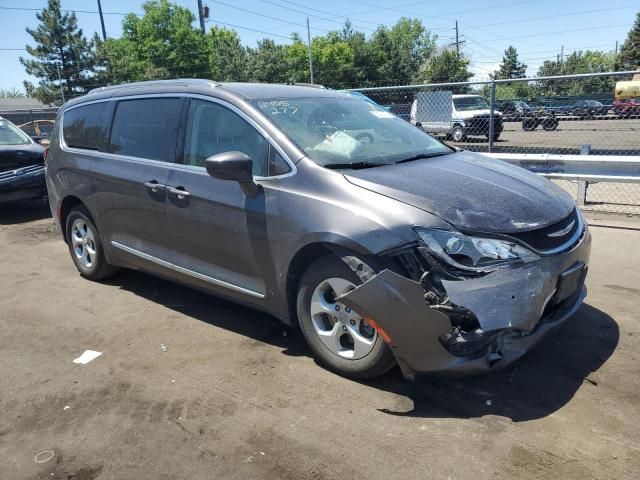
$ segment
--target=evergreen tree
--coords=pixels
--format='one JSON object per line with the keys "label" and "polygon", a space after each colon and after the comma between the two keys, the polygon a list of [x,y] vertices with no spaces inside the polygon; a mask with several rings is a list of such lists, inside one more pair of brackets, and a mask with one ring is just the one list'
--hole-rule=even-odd
{"label": "evergreen tree", "polygon": [[526,65],[518,60],[518,54],[514,46],[509,46],[506,50],[498,70],[495,71],[490,77],[494,79],[507,79],[526,78],[526,73],[527,65]]}
{"label": "evergreen tree", "polygon": [[640,68],[640,12],[638,12],[633,27],[629,32],[627,38],[622,46],[616,59],[615,66],[616,70],[632,70]]}
{"label": "evergreen tree", "polygon": [[78,28],[75,13],[63,15],[60,8],[60,0],[48,0],[48,5],[40,12],[35,15],[41,24],[35,29],[26,28],[27,32],[31,35],[36,44],[35,46],[27,45],[26,50],[32,58],[26,58],[20,57],[20,61],[25,68],[27,74],[34,76],[39,79],[37,86],[25,80],[24,85],[28,95],[36,98],[44,103],[61,102],[59,75],[62,81],[65,99],[85,93],[92,82],[92,75],[95,63],[94,43],[84,37],[82,29]]}

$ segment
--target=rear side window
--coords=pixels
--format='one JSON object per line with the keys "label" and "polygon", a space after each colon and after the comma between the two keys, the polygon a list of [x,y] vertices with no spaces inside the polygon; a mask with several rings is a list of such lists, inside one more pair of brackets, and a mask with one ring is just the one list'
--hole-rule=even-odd
{"label": "rear side window", "polygon": [[109,152],[129,156],[168,162],[174,162],[177,134],[182,100],[178,98],[144,98],[146,99],[127,100],[119,101],[115,111],[111,132]]}
{"label": "rear side window", "polygon": [[64,141],[69,147],[93,150],[98,150],[106,144],[107,126],[107,118],[108,102],[101,102],[74,108],[65,112],[63,119],[63,133]]}

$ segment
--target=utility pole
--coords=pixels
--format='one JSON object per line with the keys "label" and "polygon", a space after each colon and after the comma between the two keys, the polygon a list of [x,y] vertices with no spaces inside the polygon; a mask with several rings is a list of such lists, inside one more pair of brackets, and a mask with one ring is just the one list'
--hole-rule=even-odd
{"label": "utility pole", "polygon": [[203,9],[202,0],[197,0],[198,8],[198,13],[201,30],[204,35],[205,33],[205,23],[203,13]]}
{"label": "utility pole", "polygon": [[60,92],[62,100],[62,104],[66,103],[65,102],[64,92],[62,84],[62,80],[61,76],[60,67],[59,63],[56,63],[57,73],[59,82]]}
{"label": "utility pole", "polygon": [[564,53],[563,55],[564,50],[564,46],[562,44],[561,48],[560,59],[560,63],[563,63],[564,59]]}
{"label": "utility pole", "polygon": [[314,82],[313,62],[312,55],[312,48],[310,32],[309,19],[309,17],[307,17],[307,22],[308,46],[309,65],[310,71],[310,83],[313,84]]}
{"label": "utility pole", "polygon": [[106,41],[106,31],[103,16],[101,5],[101,1],[99,0],[97,0],[98,6],[98,10],[100,18],[101,26],[102,30],[103,40]]}
{"label": "utility pole", "polygon": [[449,46],[453,46],[455,45],[457,57],[460,58],[460,45],[466,42],[464,40],[460,41],[459,36],[458,22],[456,19],[455,24],[455,42],[450,44],[449,45]]}
{"label": "utility pole", "polygon": [[615,53],[617,56],[618,50],[618,42],[616,39],[615,48]]}

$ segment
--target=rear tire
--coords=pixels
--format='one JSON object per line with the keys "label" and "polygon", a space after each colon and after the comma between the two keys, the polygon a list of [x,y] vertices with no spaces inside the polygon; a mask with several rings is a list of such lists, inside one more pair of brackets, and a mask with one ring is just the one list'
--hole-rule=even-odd
{"label": "rear tire", "polygon": [[349,291],[362,283],[358,276],[343,262],[335,256],[328,255],[318,259],[309,266],[301,279],[297,297],[297,314],[300,328],[317,361],[331,370],[343,376],[360,379],[370,379],[382,375],[395,365],[395,359],[391,351],[380,336],[354,311],[335,301],[335,296]]}
{"label": "rear tire", "polygon": [[556,118],[552,117],[548,117],[548,118],[543,119],[542,126],[545,131],[551,131],[556,130],[559,124],[559,122]]}
{"label": "rear tire", "polygon": [[68,247],[73,261],[76,267],[82,276],[93,281],[101,280],[115,274],[120,269],[107,263],[99,233],[87,209],[83,205],[78,205],[71,210],[66,221],[66,235]]}

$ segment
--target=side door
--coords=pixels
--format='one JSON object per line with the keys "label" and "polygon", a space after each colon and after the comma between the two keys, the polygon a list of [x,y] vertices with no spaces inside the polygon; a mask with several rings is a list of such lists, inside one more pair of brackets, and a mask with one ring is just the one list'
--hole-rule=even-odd
{"label": "side door", "polygon": [[247,197],[237,182],[214,179],[207,174],[204,161],[210,156],[230,151],[240,151],[252,158],[254,178],[286,174],[291,168],[250,119],[232,106],[210,100],[192,98],[185,116],[182,154],[180,158],[181,165],[173,166],[167,191],[167,217],[174,253],[173,262],[177,271],[200,282],[204,282],[224,293],[234,293],[259,299],[265,296],[271,270],[268,266],[271,254],[266,240],[268,199],[271,192],[266,186],[253,198]]}
{"label": "side door", "polygon": [[187,100],[183,97],[158,96],[117,100],[114,107],[107,151],[94,165],[92,172],[94,180],[93,196],[102,234],[112,253],[124,262],[149,268],[164,270],[170,267],[170,244],[167,227],[166,206],[166,187],[170,171],[169,166],[175,162],[177,137],[182,107]]}

